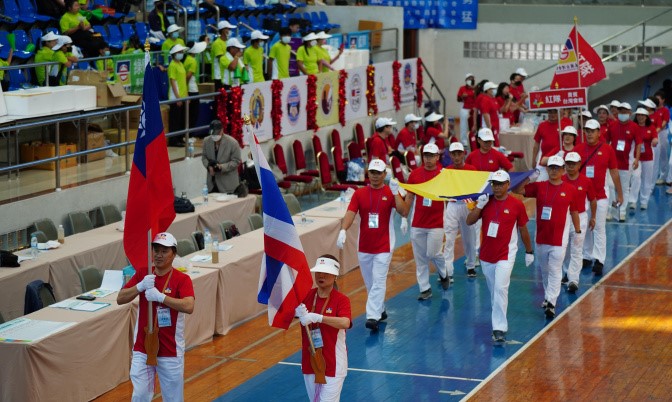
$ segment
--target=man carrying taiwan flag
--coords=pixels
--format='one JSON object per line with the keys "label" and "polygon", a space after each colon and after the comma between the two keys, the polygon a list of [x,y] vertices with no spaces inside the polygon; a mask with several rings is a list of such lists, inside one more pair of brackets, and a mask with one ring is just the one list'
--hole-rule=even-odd
{"label": "man carrying taiwan flag", "polygon": [[604,65],[600,57],[586,40],[579,33],[575,25],[567,39],[563,48],[550,88],[552,89],[569,88],[588,87],[607,77]]}

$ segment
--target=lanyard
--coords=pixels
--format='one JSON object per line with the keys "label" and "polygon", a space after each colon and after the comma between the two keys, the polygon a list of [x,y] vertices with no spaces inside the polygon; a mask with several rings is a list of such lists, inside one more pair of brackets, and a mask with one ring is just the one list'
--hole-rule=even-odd
{"label": "lanyard", "polygon": [[494,219],[493,217],[492,222],[497,223],[499,223],[498,217],[501,206],[502,203],[506,201],[506,197],[505,199],[500,201],[501,200],[494,199],[496,207]]}
{"label": "lanyard", "polygon": [[548,196],[550,188],[551,183],[547,181],[545,202],[545,206],[547,206],[552,205],[555,198],[556,197],[559,190],[560,184],[556,189],[549,203],[549,198]]}
{"label": "lanyard", "polygon": [[[324,315],[324,312],[328,303],[330,299],[331,294],[331,290],[325,301],[323,305],[321,310],[320,315]],[[313,306],[311,310],[311,312],[315,312],[317,299],[318,291],[316,291],[314,297]],[[311,328],[316,328],[317,328],[318,324],[314,324],[313,323],[314,327],[311,324]]]}
{"label": "lanyard", "polygon": [[379,206],[382,196],[378,198],[375,210],[373,208],[373,204],[372,199],[373,189],[372,189],[369,184],[369,191],[370,203],[369,208],[370,206],[370,212],[376,213],[377,215],[379,208]]}

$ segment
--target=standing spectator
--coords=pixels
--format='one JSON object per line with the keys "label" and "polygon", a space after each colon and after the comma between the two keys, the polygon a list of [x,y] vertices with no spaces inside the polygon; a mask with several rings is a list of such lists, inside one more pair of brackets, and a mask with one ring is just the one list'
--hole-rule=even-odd
{"label": "standing spectator", "polygon": [[224,193],[233,193],[236,188],[239,184],[238,167],[241,162],[241,153],[239,144],[234,138],[226,134],[219,120],[213,120],[210,124],[209,136],[204,139],[203,144],[202,162],[207,171],[206,176],[206,181],[209,192]]}
{"label": "standing spectator", "polygon": [[514,112],[513,121],[515,123],[521,122],[520,113],[525,112],[527,111],[524,105],[528,95],[525,90],[524,85],[524,81],[528,75],[524,68],[518,68],[510,77],[510,90],[513,97],[513,101],[518,104],[519,104],[519,108]]}
{"label": "standing spectator", "polygon": [[171,25],[167,17],[163,12],[164,8],[164,4],[163,0],[154,0],[154,8],[148,15],[148,21],[150,32],[151,34],[161,40],[165,40],[166,38],[167,28]]}
{"label": "standing spectator", "polygon": [[379,159],[374,159],[369,163],[368,170],[370,185],[357,189],[353,195],[347,211],[344,217],[337,241],[337,246],[342,249],[346,240],[346,232],[354,222],[357,213],[360,217],[358,257],[361,272],[367,291],[366,316],[367,320],[365,326],[372,331],[378,331],[380,321],[387,319],[384,302],[385,298],[387,275],[395,242],[395,232],[393,226],[393,214],[395,210],[400,213],[403,209],[403,199],[398,193],[398,182],[394,190],[384,184],[386,173],[386,163]]}
{"label": "standing spectator", "polygon": [[[177,242],[173,235],[164,232],[156,235],[152,243],[153,269],[152,273],[142,277],[139,270],[118,293],[117,301],[120,305],[130,303],[139,295],[138,316],[130,372],[130,377],[133,387],[132,400],[150,402],[154,394],[154,378],[158,375],[164,400],[178,402],[183,400],[184,377],[185,323],[186,315],[193,312],[195,299],[192,281],[188,275],[173,268],[173,262],[177,254]],[[153,302],[154,329],[159,332],[157,342],[158,348],[157,366],[147,366],[147,353],[145,349],[145,329],[148,325],[148,302]]]}
{"label": "standing spectator", "polygon": [[369,141],[371,142],[368,150],[370,159],[378,158],[387,164],[389,154],[387,137],[393,132],[393,126],[397,124],[397,123],[388,118],[380,117],[375,121],[375,127],[376,131]]}
{"label": "standing spectator", "polygon": [[167,29],[167,34],[168,36],[161,46],[161,50],[165,53],[168,53],[175,45],[179,44],[184,47],[186,47],[184,40],[180,36],[180,32],[184,30],[184,28],[179,26],[175,24],[171,24]]}
{"label": "standing spectator", "polygon": [[269,52],[269,64],[268,71],[271,71],[271,79],[278,79],[289,78],[289,63],[291,56],[292,50],[289,44],[291,39],[291,32],[289,28],[282,27],[279,32],[280,38],[271,48]]}
{"label": "standing spectator", "polygon": [[[630,190],[632,186],[632,181],[633,175],[641,175],[641,169],[639,169],[639,162],[641,151],[641,138],[639,134],[640,131],[636,123],[630,120],[631,108],[628,102],[623,102],[618,109],[618,121],[612,121],[610,125],[607,139],[614,151],[617,160],[619,177],[623,193],[623,202],[617,208],[617,215],[620,222],[625,222],[627,205],[630,201]],[[631,152],[634,148],[634,157],[631,157]]]}
{"label": "standing spectator", "polygon": [[494,172],[501,169],[507,171],[511,171],[514,167],[507,157],[497,150],[493,148],[494,141],[495,139],[491,130],[487,128],[481,128],[478,133],[478,139],[479,149],[474,150],[467,156],[466,163],[475,166],[477,170]]}
{"label": "standing spectator", "polygon": [[[171,61],[168,68],[169,90],[169,100],[184,98],[188,96],[188,91],[185,66],[182,61],[184,58],[184,53],[187,48],[177,43],[170,51]],[[185,126],[185,105],[183,101],[180,101],[170,104],[169,124],[169,128],[172,132],[184,130]],[[172,137],[168,140],[170,145],[180,147],[185,145],[182,137]]]}
{"label": "standing spectator", "polygon": [[321,31],[317,34],[317,38],[318,43],[316,48],[320,54],[318,63],[320,66],[320,71],[323,72],[334,71],[332,64],[335,63],[342,54],[344,50],[345,42],[341,43],[338,54],[332,59],[330,54],[327,48],[325,48],[326,44],[326,39],[332,38],[332,35],[327,34],[323,31]]}
{"label": "standing spectator", "polygon": [[264,61],[264,48],[265,40],[269,38],[260,31],[254,30],[251,34],[251,45],[244,50],[243,57],[243,62],[250,70],[252,78],[252,82],[265,82],[263,69]]}
{"label": "standing spectator", "polygon": [[219,67],[222,77],[221,79],[222,87],[228,90],[232,87],[247,83],[244,63],[242,60],[243,51],[244,47],[237,38],[231,38],[227,40],[226,46],[226,53],[219,58]]}
{"label": "standing spectator", "polygon": [[298,48],[296,57],[299,70],[305,75],[311,75],[316,74],[320,71],[318,66],[319,56],[317,46],[317,35],[311,32],[303,38],[303,45]]}
{"label": "standing spectator", "polygon": [[482,117],[482,127],[490,129],[492,131],[494,138],[494,145],[499,148],[499,142],[498,138],[499,132],[499,106],[495,98],[495,92],[499,86],[489,81],[484,84],[483,91],[486,95],[480,100],[479,110]]}
{"label": "standing spectator", "polygon": [[221,70],[220,63],[220,58],[227,53],[227,43],[230,29],[234,29],[237,27],[224,20],[218,22],[217,27],[220,36],[214,40],[211,49],[211,56],[213,63],[213,77],[215,85],[215,90],[218,94],[223,85],[223,79],[224,71]]}
{"label": "standing spectator", "polygon": [[[404,209],[401,213],[403,217],[401,226],[404,233],[408,225],[406,218],[413,205],[413,214],[411,226],[411,243],[416,266],[416,276],[420,293],[417,300],[426,300],[431,298],[432,292],[429,277],[430,270],[429,263],[433,263],[439,276],[440,284],[444,290],[448,289],[449,285],[453,278],[447,272],[442,253],[443,239],[443,224],[442,220],[445,202],[435,201],[409,192],[404,199]],[[413,170],[408,179],[408,184],[420,184],[428,181],[440,174],[441,168],[439,161],[439,147],[435,144],[428,144],[423,147],[423,166]]]}
{"label": "standing spectator", "polygon": [[[197,58],[207,47],[206,41],[194,43],[190,41],[189,45],[189,49],[183,62],[186,74],[188,96],[195,96],[199,94],[198,84],[199,80],[199,61]],[[189,100],[189,127],[192,128],[196,126],[198,120],[200,100]]]}
{"label": "standing spectator", "polygon": [[492,337],[495,342],[502,343],[506,341],[506,333],[508,329],[507,313],[510,278],[518,247],[518,230],[526,251],[525,260],[526,266],[530,266],[535,260],[529,233],[526,226],[528,219],[525,207],[521,201],[508,194],[510,179],[507,172],[500,170],[491,174],[490,181],[494,193],[492,200],[485,194],[479,196],[476,206],[469,214],[466,219],[467,225],[473,225],[482,219],[482,230],[483,246],[480,257],[483,271],[491,297],[492,313],[491,317],[493,332]]}
{"label": "standing spectator", "polygon": [[640,155],[641,169],[641,176],[640,185],[633,188],[633,193],[639,186],[639,200],[641,210],[646,210],[648,207],[648,202],[654,187],[655,181],[653,166],[654,149],[658,144],[658,137],[656,127],[652,123],[647,110],[642,108],[638,108],[635,113],[635,118],[640,131],[639,134],[642,140],[642,150]]}
{"label": "standing spectator", "polygon": [[606,193],[606,176],[608,172],[611,176],[617,195],[615,202],[618,206],[624,201],[618,172],[616,156],[612,148],[604,142],[600,142],[600,124],[595,120],[591,119],[586,122],[583,130],[586,136],[586,141],[576,146],[573,150],[581,156],[582,164],[580,171],[586,175],[592,182],[596,193],[597,203],[596,214],[589,217],[596,220],[594,229],[586,234],[584,241],[583,255],[584,253],[583,268],[591,267],[596,276],[602,275],[606,253],[606,219],[609,205]]}
{"label": "standing spectator", "polygon": [[[54,53],[53,49],[57,44],[59,37],[52,32],[50,32],[41,37],[41,47],[37,52],[34,59],[35,63],[54,62]],[[35,71],[38,85],[42,86],[47,84],[50,86],[58,86],[58,77],[51,74],[52,68],[58,69],[58,66],[50,66],[39,66],[35,67]],[[48,76],[50,82],[46,82]]]}
{"label": "standing spectator", "polygon": [[475,103],[476,98],[475,91],[475,76],[471,73],[467,73],[465,77],[465,84],[459,88],[457,95],[457,101],[463,104],[459,112],[460,124],[460,139],[464,145],[468,145],[468,139],[469,131],[475,127],[475,114],[474,110],[476,106]]}
{"label": "standing spectator", "polygon": [[406,115],[404,119],[405,127],[398,133],[396,138],[395,149],[402,154],[409,150],[415,153],[416,151],[417,138],[416,137],[418,129],[422,120],[422,118],[411,113]]}
{"label": "standing spectator", "polygon": [[499,84],[497,90],[495,99],[496,99],[499,108],[499,112],[503,118],[509,120],[510,126],[514,125],[514,111],[517,111],[518,105],[514,100],[513,96],[510,92],[510,88],[509,84],[503,82]]}

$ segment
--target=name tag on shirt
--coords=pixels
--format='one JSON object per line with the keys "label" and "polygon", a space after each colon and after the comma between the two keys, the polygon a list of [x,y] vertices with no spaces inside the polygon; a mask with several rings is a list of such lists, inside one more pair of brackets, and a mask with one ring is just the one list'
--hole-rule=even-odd
{"label": "name tag on shirt", "polygon": [[625,141],[623,140],[618,140],[616,150],[619,151],[624,151],[625,149]]}
{"label": "name tag on shirt", "polygon": [[369,213],[368,218],[368,228],[373,229],[379,228],[379,214],[375,213]]}
{"label": "name tag on shirt", "polygon": [[541,220],[549,220],[551,219],[552,211],[552,207],[547,206],[543,206],[542,209]]}
{"label": "name tag on shirt", "polygon": [[425,207],[431,207],[432,203],[432,200],[427,198],[425,198],[423,197],[422,205]]}
{"label": "name tag on shirt", "polygon": [[168,308],[162,307],[158,307],[157,310],[157,316],[158,326],[161,328],[166,327],[170,327],[171,325],[171,320],[170,309]]}
{"label": "name tag on shirt", "polygon": [[323,345],[323,340],[320,329],[318,328],[317,328],[310,331],[312,340],[313,340],[314,348],[321,348],[325,345]]}
{"label": "name tag on shirt", "polygon": [[594,178],[595,176],[595,167],[593,166],[586,166],[586,176],[589,178]]}
{"label": "name tag on shirt", "polygon": [[490,237],[497,237],[498,230],[499,224],[494,222],[490,222],[489,227],[488,225],[487,236]]}

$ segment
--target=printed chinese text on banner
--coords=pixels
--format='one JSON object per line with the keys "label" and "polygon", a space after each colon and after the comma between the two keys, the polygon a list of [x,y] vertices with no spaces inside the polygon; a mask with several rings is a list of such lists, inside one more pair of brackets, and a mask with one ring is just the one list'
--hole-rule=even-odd
{"label": "printed chinese text on banner", "polygon": [[[607,77],[604,65],[600,57],[585,39],[578,32],[575,26],[570,33],[565,43],[550,87],[553,89],[568,88],[588,87]],[[577,50],[577,36],[578,38],[578,53]]]}

